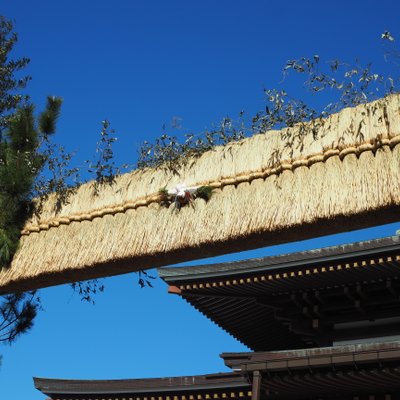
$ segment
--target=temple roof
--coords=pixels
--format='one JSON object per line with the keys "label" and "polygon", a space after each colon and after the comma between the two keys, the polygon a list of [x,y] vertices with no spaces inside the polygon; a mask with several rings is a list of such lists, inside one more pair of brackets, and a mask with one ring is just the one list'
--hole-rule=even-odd
{"label": "temple roof", "polygon": [[381,396],[378,398],[393,399],[398,397],[390,397],[400,391],[400,341],[387,343],[373,343],[322,348],[248,353],[225,353],[221,355],[228,367],[233,368],[235,372],[217,374],[163,378],[107,380],[70,380],[39,378],[34,378],[35,387],[53,399],[62,400],[76,400],[92,398],[100,400],[218,400],[251,400],[255,388],[253,377],[255,372],[261,376],[260,394],[255,397],[261,400],[302,399],[331,399],[352,400],[357,396]]}
{"label": "temple roof", "polygon": [[318,348],[271,352],[241,353],[223,353],[222,357],[227,365],[237,371],[251,376],[254,371],[259,371],[262,377],[260,399],[338,399],[342,400],[353,399],[396,399],[400,389],[400,341],[388,343],[373,343],[359,344],[326,348]]}
{"label": "temple roof", "polygon": [[158,396],[158,399],[165,399],[178,394],[183,395],[190,392],[200,395],[205,395],[211,393],[225,397],[248,397],[248,391],[250,387],[249,381],[243,375],[235,373],[220,373],[204,375],[138,379],[102,380],[72,380],[40,378],[34,378],[35,387],[52,398],[62,399],[66,398],[71,399],[80,398],[80,396],[96,396],[96,398],[111,397],[121,395],[131,396],[136,400],[147,398],[147,396]]}
{"label": "temple roof", "polygon": [[231,277],[247,275],[277,270],[282,271],[286,269],[293,269],[306,266],[310,267],[317,265],[341,262],[349,259],[354,260],[364,258],[370,255],[377,257],[381,254],[386,254],[400,251],[400,235],[393,236],[327,247],[304,251],[272,256],[229,262],[181,267],[164,267],[158,269],[159,276],[169,283],[173,283],[177,285],[181,282],[209,280],[213,278]]}
{"label": "temple roof", "polygon": [[400,240],[398,236],[309,251],[245,261],[188,267],[159,269],[159,274],[170,286],[170,292],[177,294],[241,342],[256,351],[292,349],[325,345],[331,345],[335,342],[364,337],[388,336],[400,334],[400,304],[398,300],[400,292]]}
{"label": "temple roof", "polygon": [[227,366],[237,372],[241,371],[243,373],[257,370],[275,372],[283,371],[287,372],[292,371],[311,368],[325,368],[350,366],[356,369],[361,369],[363,366],[377,363],[381,363],[382,369],[385,364],[395,363],[397,367],[400,360],[400,341],[393,341],[373,343],[359,343],[329,347],[263,352],[248,352],[222,353],[221,356]]}

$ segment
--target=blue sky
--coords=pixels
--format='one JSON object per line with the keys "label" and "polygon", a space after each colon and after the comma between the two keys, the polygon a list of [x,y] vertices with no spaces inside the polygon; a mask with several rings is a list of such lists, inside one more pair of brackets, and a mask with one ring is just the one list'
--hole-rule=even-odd
{"label": "blue sky", "polygon": [[[2,0],[1,13],[14,21],[20,38],[15,54],[32,58],[27,71],[33,78],[27,90],[38,107],[42,107],[47,95],[61,96],[65,99],[56,140],[77,153],[76,164],[93,156],[101,121],[108,118],[117,132],[118,140],[116,147],[117,162],[135,164],[139,144],[158,136],[164,123],[169,124],[174,117],[179,116],[185,129],[200,132],[227,115],[236,115],[243,109],[253,113],[264,107],[263,88],[284,86],[297,96],[305,92],[297,79],[282,81],[281,69],[287,59],[319,54],[322,60],[339,59],[350,62],[357,56],[364,62],[372,61],[378,70],[387,70],[380,46],[380,34],[387,29],[400,38],[398,23],[400,4],[396,1],[290,1],[142,1],[68,0],[50,1]],[[0,398],[40,400],[44,397],[33,388],[32,376],[92,379],[153,377],[217,372],[224,370],[218,354],[224,351],[240,351],[246,349],[177,297],[168,294],[166,285],[157,279],[154,289],[139,289],[135,274],[105,279],[106,292],[97,297],[95,306],[82,303],[67,285],[42,290],[44,311],[40,313],[33,330],[11,346],[0,347],[3,360],[0,370]],[[393,234],[400,224],[229,256],[217,259],[233,260],[317,247]],[[305,95],[318,105],[318,98]]]}

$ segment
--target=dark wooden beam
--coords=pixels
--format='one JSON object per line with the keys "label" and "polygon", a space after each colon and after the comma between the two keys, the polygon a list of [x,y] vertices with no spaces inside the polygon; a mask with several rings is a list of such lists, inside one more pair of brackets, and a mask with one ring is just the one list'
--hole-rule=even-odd
{"label": "dark wooden beam", "polygon": [[315,304],[316,303],[315,298],[315,294],[311,294],[311,292],[302,292],[302,298],[303,302],[307,304],[308,306],[313,307]]}
{"label": "dark wooden beam", "polygon": [[371,326],[366,327],[346,328],[348,329],[334,330],[332,333],[334,341],[350,339],[357,337],[379,337],[396,335],[400,334],[400,324],[397,320],[396,322],[389,323],[381,325]]}
{"label": "dark wooden beam", "polygon": [[315,306],[319,306],[319,312],[328,312],[352,307],[357,309],[381,305],[383,303],[389,303],[395,301],[400,301],[400,286],[391,279],[369,285],[364,284],[348,285],[334,288],[313,290],[307,292],[301,291],[293,292],[289,294],[285,293],[274,295],[270,295],[256,296],[256,302],[272,309],[288,310],[296,308],[302,312],[304,307],[308,305],[312,310]]}
{"label": "dark wooden beam", "polygon": [[[322,308],[320,317],[314,313],[308,316],[295,309],[283,310],[275,310],[274,315],[275,319],[282,322],[292,322],[300,320],[305,321],[309,321],[314,319],[318,319],[325,324],[333,324],[365,320],[375,321],[375,320],[394,317],[400,315],[400,304],[388,304],[380,306],[376,305],[366,308],[361,306],[361,304],[356,303],[350,307],[344,308],[339,308],[335,310],[327,312]],[[357,311],[357,305],[360,309]]]}
{"label": "dark wooden beam", "polygon": [[368,297],[364,291],[362,286],[361,284],[357,284],[356,287],[356,292],[359,297],[360,298],[365,301],[368,300]]}
{"label": "dark wooden beam", "polygon": [[319,346],[324,346],[331,345],[332,341],[332,326],[323,325],[317,318],[312,321],[303,321],[299,320],[290,322],[286,324],[291,332],[302,337],[304,342],[311,341]]}
{"label": "dark wooden beam", "polygon": [[260,400],[261,394],[261,390],[262,376],[260,372],[260,371],[257,370],[253,372],[252,392],[252,395],[251,400]]}
{"label": "dark wooden beam", "polygon": [[400,299],[399,292],[395,286],[392,280],[391,279],[387,279],[386,282],[386,288],[392,296],[394,299],[398,300]]}

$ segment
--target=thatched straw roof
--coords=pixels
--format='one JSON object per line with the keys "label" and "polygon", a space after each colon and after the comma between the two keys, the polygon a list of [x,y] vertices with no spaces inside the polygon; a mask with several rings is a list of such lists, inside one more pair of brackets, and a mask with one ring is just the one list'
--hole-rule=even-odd
{"label": "thatched straw roof", "polygon": [[[165,168],[137,170],[117,178],[114,185],[103,185],[96,196],[92,183],[85,184],[75,193],[57,214],[54,209],[55,197],[51,196],[38,217],[28,221],[22,233],[21,245],[10,267],[0,271],[0,292],[24,290],[97,277],[108,276],[215,255],[354,229],[398,220],[400,206],[400,95],[392,95],[386,98],[350,109],[346,109],[323,120],[317,120],[279,131],[270,131],[205,153],[197,159],[190,160],[176,172]],[[168,208],[160,203],[159,189],[165,186],[172,187],[184,181],[188,186],[209,185],[214,188],[212,199],[208,203],[198,198],[193,207],[183,207],[178,213],[172,205]]]}

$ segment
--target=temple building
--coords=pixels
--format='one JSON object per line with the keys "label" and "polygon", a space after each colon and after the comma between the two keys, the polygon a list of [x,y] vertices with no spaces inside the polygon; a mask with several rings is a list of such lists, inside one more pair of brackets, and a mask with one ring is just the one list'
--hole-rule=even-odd
{"label": "temple building", "polygon": [[400,236],[394,236],[369,241],[283,255],[236,262],[175,268],[159,268],[159,275],[169,286],[169,292],[182,298],[231,335],[250,348],[251,352],[221,354],[221,358],[231,372],[216,374],[167,378],[120,380],[69,380],[34,378],[35,387],[54,400],[203,400],[240,399],[247,400],[294,399],[391,400],[400,398]]}

